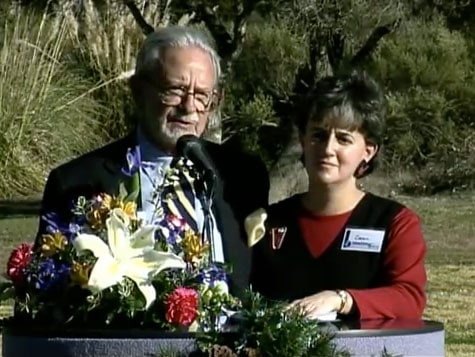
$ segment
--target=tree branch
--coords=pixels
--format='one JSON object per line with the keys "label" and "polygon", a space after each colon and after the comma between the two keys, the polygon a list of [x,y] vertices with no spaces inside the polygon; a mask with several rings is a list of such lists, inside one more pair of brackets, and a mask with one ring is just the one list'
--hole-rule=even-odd
{"label": "tree branch", "polygon": [[394,31],[398,28],[403,18],[399,18],[391,23],[384,26],[377,27],[371,34],[364,44],[360,49],[353,57],[350,61],[350,66],[357,66],[361,64],[375,49],[380,41],[385,35],[389,34]]}
{"label": "tree branch", "polygon": [[216,43],[218,54],[224,59],[231,52],[233,39],[232,39],[230,34],[227,32],[226,28],[219,20],[219,18],[214,10],[208,6],[201,2],[196,9],[196,19],[199,21],[203,21],[213,37]]}
{"label": "tree branch", "polygon": [[159,18],[160,24],[165,24],[165,25],[169,23],[170,13],[169,15],[169,10],[172,0],[165,0],[164,2],[160,1],[161,6],[160,7],[160,11]]}
{"label": "tree branch", "polygon": [[155,31],[154,27],[147,23],[146,21],[135,4],[136,3],[132,0],[123,0],[125,5],[128,7],[137,23],[142,30],[145,35],[147,35]]}
{"label": "tree branch", "polygon": [[206,5],[202,2],[199,4],[196,10],[197,15],[196,18],[204,22],[215,40],[218,53],[223,60],[224,64],[224,73],[230,73],[232,61],[239,56],[246,33],[247,20],[256,7],[261,1],[243,0],[243,2],[237,2],[235,6],[236,15],[233,22],[232,35],[228,32],[224,24],[221,22],[217,13],[217,8],[212,8]]}
{"label": "tree branch", "polygon": [[236,8],[238,15],[234,20],[233,29],[233,35],[234,33],[232,44],[233,51],[232,54],[232,59],[235,59],[240,54],[246,33],[247,27],[247,19],[252,13],[256,7],[261,1],[257,1],[251,0],[246,1],[244,0],[244,4],[241,3],[240,5],[236,6]]}
{"label": "tree branch", "polygon": [[344,37],[340,31],[332,32],[328,37],[327,44],[327,54],[330,65],[334,73],[339,70],[343,61],[344,53]]}

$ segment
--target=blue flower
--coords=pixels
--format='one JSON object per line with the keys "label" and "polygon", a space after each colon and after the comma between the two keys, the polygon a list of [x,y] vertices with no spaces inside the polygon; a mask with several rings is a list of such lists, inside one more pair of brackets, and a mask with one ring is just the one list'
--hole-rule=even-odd
{"label": "blue flower", "polygon": [[64,223],[59,217],[57,213],[53,212],[48,212],[40,218],[46,222],[46,231],[51,234],[56,233],[61,233],[71,241],[79,233],[80,229],[80,225],[74,222],[70,223]]}
{"label": "blue flower", "polygon": [[228,281],[228,276],[226,272],[222,267],[215,265],[214,265],[209,268],[205,270],[204,270],[198,275],[197,279],[199,284],[205,284],[212,288],[219,282],[223,282],[227,283]]}
{"label": "blue flower", "polygon": [[80,234],[81,229],[80,225],[76,223],[70,223],[69,226],[69,232],[75,235],[76,236],[79,232]]}
{"label": "blue flower", "polygon": [[63,262],[57,262],[51,258],[47,258],[47,259],[40,261],[36,264],[32,264],[26,269],[25,273],[27,282],[36,289],[43,292],[48,291],[61,284],[64,280],[69,278],[70,270],[71,269],[70,265]]}
{"label": "blue flower", "polygon": [[171,215],[166,215],[161,219],[154,222],[154,224],[158,226],[155,237],[156,240],[159,241],[165,240],[166,243],[173,246],[177,244],[181,241],[184,230],[186,226],[186,222],[184,220]]}
{"label": "blue flower", "polygon": [[121,169],[121,172],[125,175],[130,177],[132,176],[139,171],[141,163],[141,159],[140,150],[138,146],[137,146],[133,148],[128,148],[126,156],[127,163],[127,167]]}

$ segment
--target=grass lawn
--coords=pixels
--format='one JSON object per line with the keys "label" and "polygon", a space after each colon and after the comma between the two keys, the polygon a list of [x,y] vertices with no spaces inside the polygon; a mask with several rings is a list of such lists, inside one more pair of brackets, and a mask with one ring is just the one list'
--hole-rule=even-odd
{"label": "grass lawn", "polygon": [[[425,318],[444,322],[446,329],[446,346],[447,356],[475,356],[475,310],[473,306],[475,291],[475,261],[473,257],[475,253],[475,193],[465,193],[460,195],[428,197],[399,197],[397,198],[418,212],[423,222],[425,235],[428,245],[428,253],[427,266],[429,280],[428,289],[428,304],[425,314]],[[23,240],[31,240],[35,231],[37,221],[36,217],[10,215],[2,217],[0,212],[0,238],[3,250],[9,252],[11,247]],[[2,255],[2,266],[4,263],[4,255]]]}
{"label": "grass lawn", "polygon": [[461,195],[441,196],[426,198],[400,197],[399,199],[418,212],[423,222],[425,236],[428,244],[428,253],[427,266],[429,283],[428,288],[428,303],[424,317],[445,323],[447,356],[475,356],[475,310],[473,306],[475,290],[475,193],[465,193]]}

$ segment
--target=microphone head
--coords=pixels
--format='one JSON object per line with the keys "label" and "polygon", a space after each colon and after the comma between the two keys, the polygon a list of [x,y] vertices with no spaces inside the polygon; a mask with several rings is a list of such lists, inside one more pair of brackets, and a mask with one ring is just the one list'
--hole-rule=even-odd
{"label": "microphone head", "polygon": [[192,147],[201,146],[200,139],[196,136],[191,134],[187,134],[182,136],[177,140],[176,149],[178,155],[183,156],[188,158],[188,153],[189,151]]}
{"label": "microphone head", "polygon": [[188,134],[180,137],[177,141],[176,148],[177,154],[191,161],[201,170],[205,171],[208,175],[212,173],[213,177],[216,173],[216,169],[210,157],[201,140],[197,136]]}

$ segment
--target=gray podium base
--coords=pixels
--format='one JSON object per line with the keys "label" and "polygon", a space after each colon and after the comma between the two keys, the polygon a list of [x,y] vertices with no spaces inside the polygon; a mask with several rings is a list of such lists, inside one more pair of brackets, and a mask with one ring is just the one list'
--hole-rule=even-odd
{"label": "gray podium base", "polygon": [[172,357],[172,352],[180,352],[179,356],[192,354],[197,348],[194,339],[190,338],[157,339],[139,338],[130,339],[94,338],[52,338],[9,336],[3,336],[3,342],[2,357],[9,357],[86,357],[159,357],[162,352],[163,356],[168,351]]}
{"label": "gray podium base", "polygon": [[[37,335],[25,332],[23,335],[20,330],[11,331],[7,329],[3,335],[3,344],[2,349],[3,357],[84,357],[147,357],[164,355],[168,352],[178,352],[185,356],[197,350],[192,334],[176,334],[141,331],[101,332],[97,334],[82,331],[80,336],[69,336],[53,337],[49,334]],[[324,327],[334,334],[334,342],[338,349],[348,351],[353,356],[372,356],[379,357],[384,349],[392,356],[444,356],[444,332],[442,324],[435,322],[425,322],[415,328],[400,328],[384,325],[374,325],[368,329],[363,326],[346,329],[330,324]],[[99,337],[90,337],[95,335]]]}
{"label": "gray podium base", "polygon": [[351,356],[373,356],[377,357],[381,356],[383,349],[393,357],[400,356],[445,356],[444,347],[444,331],[436,332],[426,333],[422,335],[409,335],[382,337],[355,337],[335,338],[336,346],[343,350],[350,352]]}

